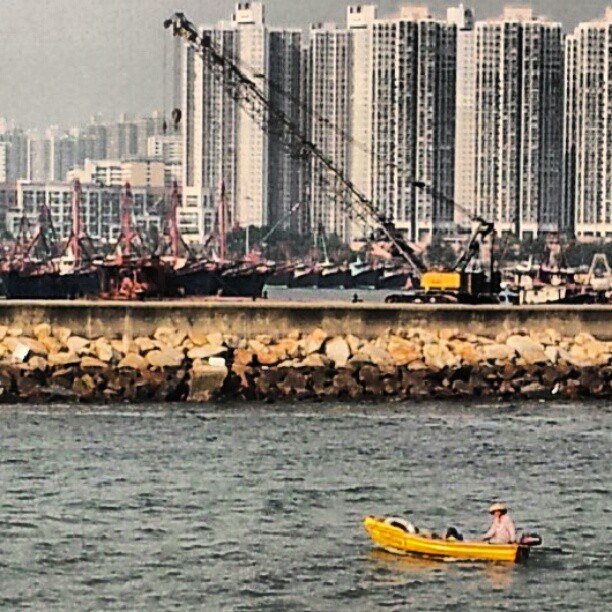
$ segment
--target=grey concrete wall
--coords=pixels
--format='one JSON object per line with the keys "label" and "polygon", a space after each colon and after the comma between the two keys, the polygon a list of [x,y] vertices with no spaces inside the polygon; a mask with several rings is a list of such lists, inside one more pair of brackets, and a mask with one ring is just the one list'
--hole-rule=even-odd
{"label": "grey concrete wall", "polygon": [[493,337],[499,332],[519,327],[531,330],[553,327],[565,336],[587,331],[602,340],[612,340],[612,306],[529,306],[521,307],[487,306],[350,304],[326,303],[299,304],[258,301],[250,302],[171,301],[166,302],[0,301],[0,324],[22,328],[26,334],[37,324],[42,322],[69,327],[74,333],[90,338],[150,335],[158,326],[167,325],[182,329],[195,328],[248,337],[260,334],[280,336],[295,328],[306,333],[319,326],[331,334],[352,334],[371,339],[397,327],[419,327],[429,329],[456,327],[471,333]]}

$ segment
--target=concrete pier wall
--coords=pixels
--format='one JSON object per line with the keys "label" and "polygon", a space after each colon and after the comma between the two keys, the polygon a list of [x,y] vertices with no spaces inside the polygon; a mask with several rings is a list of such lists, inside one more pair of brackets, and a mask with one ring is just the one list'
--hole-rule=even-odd
{"label": "concrete pier wall", "polygon": [[612,340],[612,306],[541,306],[507,307],[503,306],[405,305],[317,303],[302,304],[259,301],[254,302],[169,301],[165,302],[0,301],[0,325],[20,328],[28,335],[36,324],[43,323],[71,328],[72,333],[91,338],[103,336],[109,338],[150,336],[158,326],[170,326],[182,330],[199,329],[250,338],[262,333],[279,338],[295,328],[306,334],[319,327],[333,335],[351,334],[364,338],[372,338],[382,335],[386,330],[410,327],[435,330],[444,327],[457,327],[462,331],[492,338],[501,332],[519,328],[529,331],[554,328],[565,337],[587,332],[602,340]]}

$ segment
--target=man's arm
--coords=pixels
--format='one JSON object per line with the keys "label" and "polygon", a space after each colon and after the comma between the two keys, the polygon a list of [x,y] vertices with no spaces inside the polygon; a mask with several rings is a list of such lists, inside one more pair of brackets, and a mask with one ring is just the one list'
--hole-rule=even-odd
{"label": "man's arm", "polygon": [[515,543],[516,541],[516,529],[514,524],[512,520],[508,517],[508,529],[511,543]]}
{"label": "man's arm", "polygon": [[495,535],[497,528],[495,523],[494,522],[486,533],[482,538],[483,542],[489,540]]}

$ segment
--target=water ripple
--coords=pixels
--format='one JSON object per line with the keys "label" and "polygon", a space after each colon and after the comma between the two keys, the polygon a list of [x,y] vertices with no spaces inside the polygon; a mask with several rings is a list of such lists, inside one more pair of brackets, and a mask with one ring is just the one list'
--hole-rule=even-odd
{"label": "water ripple", "polygon": [[[340,404],[266,408],[157,406],[136,410],[126,407],[0,407],[2,430],[0,521],[0,609],[136,609],[329,610],[348,609],[489,610],[604,610],[610,593],[610,463],[612,404],[522,404],[511,407],[434,404],[380,406],[370,403],[357,407]],[[506,500],[519,527],[542,533],[545,542],[526,565],[514,567],[459,562],[449,563],[389,555],[373,549],[360,525],[365,514],[404,514],[417,524],[441,531],[451,523],[473,536],[486,528],[488,503],[497,498]]]}

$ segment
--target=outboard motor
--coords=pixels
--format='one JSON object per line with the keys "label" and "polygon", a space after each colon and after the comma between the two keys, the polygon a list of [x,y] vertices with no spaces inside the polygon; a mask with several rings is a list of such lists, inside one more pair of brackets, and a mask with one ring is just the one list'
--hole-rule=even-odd
{"label": "outboard motor", "polygon": [[529,533],[527,534],[523,534],[519,542],[519,544],[530,547],[539,546],[542,544],[542,538],[536,533]]}

